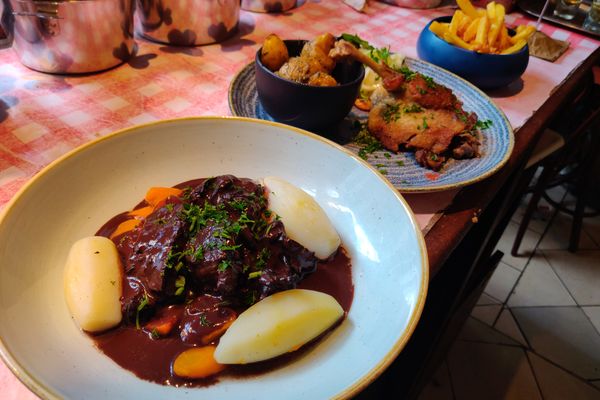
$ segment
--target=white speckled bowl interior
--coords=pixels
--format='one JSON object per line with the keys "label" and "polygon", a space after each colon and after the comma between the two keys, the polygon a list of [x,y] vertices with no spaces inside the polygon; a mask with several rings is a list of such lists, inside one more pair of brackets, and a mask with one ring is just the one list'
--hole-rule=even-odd
{"label": "white speckled bowl interior", "polygon": [[[428,265],[423,239],[413,216],[403,199],[381,175],[346,150],[318,136],[280,124],[249,119],[207,117],[158,122],[121,131],[79,148],[48,166],[17,194],[0,218],[0,355],[18,377],[41,398],[98,399],[267,399],[314,399],[351,397],[379,375],[402,349],[416,325],[424,303],[428,281]],[[275,175],[285,178],[313,195],[331,219],[352,259],[355,290],[354,301],[347,319],[306,354],[288,365],[259,376],[241,379],[223,378],[216,385],[193,389],[162,386],[142,380],[119,366],[95,348],[91,339],[78,330],[70,316],[63,297],[62,268],[71,244],[79,238],[91,235],[109,218],[134,206],[150,186],[170,186],[190,179],[226,173],[253,178]]]}

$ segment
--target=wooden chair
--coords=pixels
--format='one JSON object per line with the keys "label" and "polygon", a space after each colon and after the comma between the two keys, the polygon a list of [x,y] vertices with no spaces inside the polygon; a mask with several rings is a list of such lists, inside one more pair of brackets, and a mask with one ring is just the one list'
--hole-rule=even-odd
{"label": "wooden chair", "polygon": [[[572,252],[577,251],[584,217],[600,214],[600,212],[585,212],[585,206],[589,203],[590,187],[594,179],[594,168],[600,160],[600,71],[592,85],[587,87],[587,93],[583,94],[580,102],[575,101],[572,107],[565,113],[568,117],[563,120],[563,125],[567,125],[567,129],[563,129],[564,137],[553,130],[547,129],[535,148],[526,168],[536,168],[541,167],[542,171],[536,183],[528,189],[532,194],[514,241],[511,251],[512,256],[518,256],[519,247],[532,217],[542,197],[559,211],[573,216],[568,249]],[[545,191],[551,188],[565,183],[569,184],[577,198],[575,208],[569,208],[551,198]]]}

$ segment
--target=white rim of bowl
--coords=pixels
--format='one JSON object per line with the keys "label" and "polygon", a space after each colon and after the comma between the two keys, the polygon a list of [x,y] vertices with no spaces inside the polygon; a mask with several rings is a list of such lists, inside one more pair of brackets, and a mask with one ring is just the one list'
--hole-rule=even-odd
{"label": "white rim of bowl", "polygon": [[[355,382],[334,396],[333,399],[349,399],[357,394],[378,378],[395,359],[405,346],[415,329],[422,313],[427,293],[429,280],[429,262],[423,234],[419,228],[415,215],[398,190],[381,174],[372,166],[343,147],[316,134],[304,130],[280,123],[252,118],[231,116],[201,116],[197,117],[187,117],[163,120],[137,125],[118,130],[80,146],[51,162],[30,179],[12,198],[0,214],[0,225],[20,198],[40,179],[50,171],[54,166],[99,143],[121,135],[134,134],[138,129],[147,127],[167,124],[180,121],[236,121],[273,126],[285,129],[310,138],[332,147],[344,153],[367,168],[381,181],[389,188],[405,209],[411,221],[411,226],[417,237],[421,259],[421,279],[418,299],[414,309],[404,332],[387,353],[369,372],[362,376]],[[0,336],[0,358],[20,381],[35,394],[44,399],[62,399],[56,392],[42,383],[26,370],[21,365],[5,345],[4,340]]]}

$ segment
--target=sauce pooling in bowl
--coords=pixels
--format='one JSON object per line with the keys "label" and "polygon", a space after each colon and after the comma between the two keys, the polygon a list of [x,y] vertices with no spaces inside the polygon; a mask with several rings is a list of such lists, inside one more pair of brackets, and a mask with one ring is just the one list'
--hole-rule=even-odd
{"label": "sauce pooling in bowl", "polygon": [[333,296],[347,315],[352,303],[353,291],[350,260],[342,246],[325,260],[320,260],[310,251],[287,236],[283,222],[268,209],[268,199],[264,187],[250,180],[226,175],[212,178],[185,182],[175,187],[151,191],[133,211],[117,215],[100,228],[97,234],[111,238],[119,252],[124,271],[122,304],[123,322],[112,330],[92,336],[98,348],[124,368],[147,380],[172,386],[202,386],[216,382],[219,375],[241,376],[267,371],[291,360],[303,351],[310,351],[311,345],[271,360],[240,366],[229,366],[222,371],[200,379],[178,376],[173,370],[173,361],[188,349],[217,345],[220,337],[241,312],[262,299],[275,293],[295,288],[316,290]]}

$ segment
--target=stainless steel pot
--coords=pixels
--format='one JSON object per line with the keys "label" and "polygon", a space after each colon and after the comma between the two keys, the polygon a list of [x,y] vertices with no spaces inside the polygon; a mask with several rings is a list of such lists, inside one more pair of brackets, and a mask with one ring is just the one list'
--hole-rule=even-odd
{"label": "stainless steel pot", "polygon": [[52,73],[85,73],[94,72],[110,68],[128,60],[134,51],[133,20],[134,5],[133,0],[92,0],[76,1],[60,0],[56,1],[40,0],[2,0],[4,10],[3,27],[13,39],[13,48],[22,63],[35,70]]}
{"label": "stainless steel pot", "polygon": [[288,10],[296,6],[296,0],[241,0],[241,8],[245,10],[256,12],[280,12]]}
{"label": "stainless steel pot", "polygon": [[136,32],[147,39],[163,43],[181,46],[192,46],[220,42],[232,36],[237,30],[239,20],[240,0],[136,0]]}

